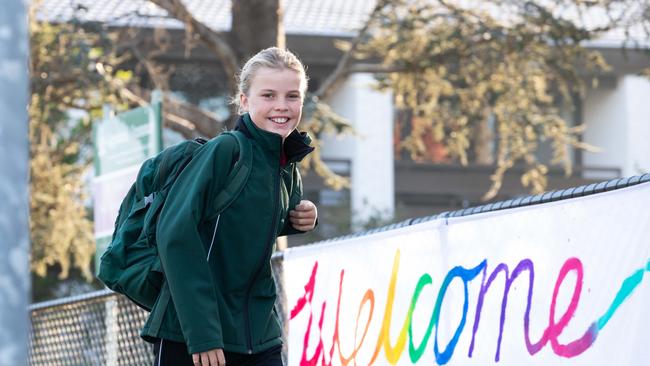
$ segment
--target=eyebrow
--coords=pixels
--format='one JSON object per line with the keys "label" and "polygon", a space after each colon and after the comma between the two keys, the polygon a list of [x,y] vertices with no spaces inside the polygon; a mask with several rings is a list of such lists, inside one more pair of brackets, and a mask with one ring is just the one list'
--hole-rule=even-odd
{"label": "eyebrow", "polygon": [[[260,92],[277,92],[277,90],[271,89],[264,89],[260,90]],[[299,93],[301,92],[298,90],[290,90],[286,93],[290,93],[294,92]]]}

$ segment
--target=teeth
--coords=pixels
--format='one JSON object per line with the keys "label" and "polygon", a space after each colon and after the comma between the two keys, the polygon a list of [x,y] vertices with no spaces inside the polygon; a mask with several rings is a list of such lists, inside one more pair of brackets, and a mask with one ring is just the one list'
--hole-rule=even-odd
{"label": "teeth", "polygon": [[289,119],[284,117],[281,118],[279,117],[275,118],[271,118],[272,121],[276,123],[283,124],[287,122],[288,122]]}

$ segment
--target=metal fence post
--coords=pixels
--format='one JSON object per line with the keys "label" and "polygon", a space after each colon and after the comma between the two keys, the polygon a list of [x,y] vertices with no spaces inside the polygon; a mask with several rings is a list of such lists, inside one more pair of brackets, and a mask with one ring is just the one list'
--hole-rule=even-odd
{"label": "metal fence post", "polygon": [[119,329],[118,322],[119,308],[117,298],[113,295],[106,300],[105,307],[106,340],[105,342],[106,350],[106,366],[116,366],[118,361],[119,346],[118,341],[118,335]]}
{"label": "metal fence post", "polygon": [[8,0],[3,2],[0,14],[0,117],[0,203],[0,291],[0,365],[27,365],[28,351],[28,331],[29,327],[27,307],[30,277],[28,263],[29,237],[28,224],[28,122],[27,110],[28,100],[28,44],[26,6],[27,0]]}

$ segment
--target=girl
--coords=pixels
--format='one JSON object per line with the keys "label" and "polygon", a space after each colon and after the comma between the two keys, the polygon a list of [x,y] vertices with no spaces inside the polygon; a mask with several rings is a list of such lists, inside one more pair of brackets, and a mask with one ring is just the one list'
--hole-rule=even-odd
{"label": "girl", "polygon": [[157,240],[159,254],[166,280],[160,295],[142,331],[142,337],[154,343],[155,365],[192,365],[211,366],[262,365],[281,366],[281,330],[274,308],[276,292],[271,270],[270,259],[277,236],[312,230],[316,226],[317,210],[313,202],[302,200],[302,185],[297,163],[313,150],[308,135],[295,131],[300,120],[307,83],[304,67],[293,53],[279,48],[268,48],[253,56],[242,68],[239,78],[238,105],[240,116],[235,129],[246,136],[252,148],[252,167],[246,184],[235,200],[223,213],[215,212],[211,204],[227,180],[230,168],[239,155],[239,145],[232,136],[223,135],[209,141],[192,160],[177,179],[166,200],[158,222]]}

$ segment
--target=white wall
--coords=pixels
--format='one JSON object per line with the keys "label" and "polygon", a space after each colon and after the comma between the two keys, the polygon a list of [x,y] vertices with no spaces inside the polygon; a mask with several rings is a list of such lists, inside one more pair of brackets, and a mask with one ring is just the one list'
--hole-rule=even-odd
{"label": "white wall", "polygon": [[[642,77],[629,75],[619,78],[615,87],[604,87],[591,91],[588,95],[584,104],[584,116],[587,127],[584,137],[584,141],[598,147],[602,150],[597,153],[584,153],[583,162],[585,166],[612,167],[620,168],[622,176],[628,176],[642,174],[650,171],[650,115],[650,81]],[[587,178],[612,178],[614,177],[591,173]]]}
{"label": "white wall", "polygon": [[386,216],[392,216],[394,212],[394,175],[393,130],[394,113],[392,96],[388,93],[382,93],[373,89],[374,79],[371,74],[352,74],[328,102],[334,110],[349,121],[355,128],[357,136],[341,138],[333,136],[323,137],[323,159],[349,159],[351,163],[351,202],[353,214],[353,222],[362,221],[377,213],[382,213]]}
{"label": "white wall", "polygon": [[[584,141],[601,149],[598,153],[583,153],[583,164],[590,167],[601,166],[622,167],[627,157],[626,151],[624,148],[627,132],[626,115],[624,105],[624,96],[620,89],[620,84],[614,88],[601,87],[588,93],[584,106],[584,118],[587,128],[583,137]],[[595,176],[585,178],[601,178]]]}
{"label": "white wall", "polygon": [[644,77],[633,75],[623,77],[622,85],[625,91],[625,100],[627,113],[628,127],[628,158],[625,165],[624,172],[625,176],[650,173],[650,80]]}

